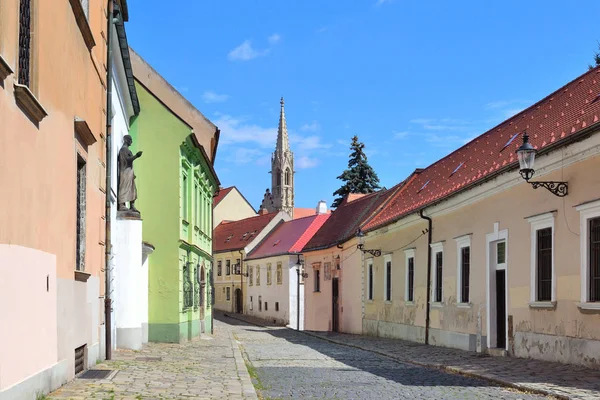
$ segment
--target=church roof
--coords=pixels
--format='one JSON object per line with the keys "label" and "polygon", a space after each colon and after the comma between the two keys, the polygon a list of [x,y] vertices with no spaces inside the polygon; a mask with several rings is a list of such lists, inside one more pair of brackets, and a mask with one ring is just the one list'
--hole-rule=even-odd
{"label": "church roof", "polygon": [[267,236],[260,245],[250,252],[246,260],[264,258],[279,255],[290,254],[300,252],[305,245],[325,222],[330,216],[330,214],[320,214],[296,219],[282,223]]}
{"label": "church roof", "polygon": [[213,236],[214,252],[221,252],[239,250],[244,249],[278,214],[278,212],[263,214],[236,221],[221,222],[218,226],[214,228]]}
{"label": "church roof", "polygon": [[282,96],[280,103],[281,108],[280,109],[280,116],[279,120],[277,141],[276,148],[276,153],[282,154],[287,151],[290,151],[288,134],[284,108],[284,100]]}

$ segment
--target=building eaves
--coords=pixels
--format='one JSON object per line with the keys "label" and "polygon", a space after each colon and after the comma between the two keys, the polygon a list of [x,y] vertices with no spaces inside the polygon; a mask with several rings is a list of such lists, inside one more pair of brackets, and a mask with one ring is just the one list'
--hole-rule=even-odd
{"label": "building eaves", "polygon": [[[121,9],[122,19],[118,19],[115,25],[119,42],[120,51],[123,62],[129,92],[131,99],[133,109],[135,115],[138,115],[140,111],[140,106],[135,84],[134,74],[129,51],[129,47],[124,22],[128,20],[128,15],[126,14],[127,4],[125,0],[121,2],[125,5]],[[119,7],[116,3],[114,7]]]}

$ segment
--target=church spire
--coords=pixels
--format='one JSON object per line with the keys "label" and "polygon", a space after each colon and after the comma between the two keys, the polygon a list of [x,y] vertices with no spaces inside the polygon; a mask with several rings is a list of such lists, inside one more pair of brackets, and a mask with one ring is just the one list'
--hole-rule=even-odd
{"label": "church spire", "polygon": [[280,109],[280,116],[279,121],[277,141],[276,148],[276,153],[279,153],[280,156],[286,152],[290,152],[289,146],[289,142],[286,121],[285,117],[284,104],[284,99],[285,98],[281,97],[280,104],[281,108]]}

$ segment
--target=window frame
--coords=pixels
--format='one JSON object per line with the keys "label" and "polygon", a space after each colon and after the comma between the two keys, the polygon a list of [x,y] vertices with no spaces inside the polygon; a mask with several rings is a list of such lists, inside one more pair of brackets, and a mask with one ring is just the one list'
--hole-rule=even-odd
{"label": "window frame", "polygon": [[580,274],[581,278],[580,295],[580,302],[576,305],[582,310],[591,310],[600,311],[600,301],[590,301],[590,239],[589,224],[590,220],[600,217],[600,199],[575,206],[576,211],[580,212]]}
{"label": "window frame", "polygon": [[383,299],[385,303],[392,303],[392,278],[393,280],[392,271],[392,254],[384,254],[384,266],[383,270],[384,278],[383,295]]}
{"label": "window frame", "polygon": [[271,263],[267,263],[267,285],[272,285],[272,265]]}
{"label": "window frame", "polygon": [[231,261],[230,259],[226,259],[225,262],[225,268],[226,266],[225,274],[226,276],[230,276],[231,274]]}
{"label": "window frame", "polygon": [[217,260],[217,276],[222,276],[222,260]]}
{"label": "window frame", "polygon": [[282,285],[283,283],[283,273],[282,262],[277,262],[276,269],[276,284],[278,285]]}
{"label": "window frame", "polygon": [[466,302],[462,301],[463,295],[463,253],[462,249],[469,248],[469,280],[471,276],[470,272],[472,271],[471,264],[472,257],[471,234],[467,234],[456,238],[455,239],[457,246],[457,291],[456,296],[457,294],[457,306],[470,306],[471,302],[471,286],[469,281],[469,285],[468,301]]}
{"label": "window frame", "polygon": [[321,292],[320,287],[320,267],[316,268],[315,268],[313,272],[314,272],[313,285],[314,285],[313,290],[315,292]]}
{"label": "window frame", "polygon": [[249,286],[253,286],[254,282],[253,281],[254,277],[253,272],[253,266],[248,266],[248,284]]}
{"label": "window frame", "polygon": [[256,268],[256,286],[260,286],[260,265],[257,265]]}
{"label": "window frame", "polygon": [[373,301],[374,299],[374,278],[373,263],[373,259],[369,259],[368,261],[367,259],[367,300],[369,301]]}
{"label": "window frame", "polygon": [[[433,243],[430,246],[432,264],[431,267],[433,269],[432,274],[431,299],[430,303],[433,304],[439,305],[443,304],[444,294],[443,282],[444,260],[444,241]],[[441,259],[442,259],[441,268],[442,273],[440,285],[440,298],[438,299],[436,295],[438,282],[437,275],[437,256],[438,252],[442,254]]]}
{"label": "window frame", "polygon": [[231,289],[228,285],[226,288],[226,301],[231,301]]}
{"label": "window frame", "polygon": [[[414,292],[415,258],[415,254],[416,252],[414,248],[410,249],[404,250],[405,256],[405,292],[404,299],[405,303],[410,304],[414,304]],[[413,260],[413,268],[412,291],[412,299],[410,299],[410,285],[409,262],[410,258]]]}
{"label": "window frame", "polygon": [[[555,221],[556,211],[552,211],[526,218],[530,225],[530,307],[539,308],[553,308],[556,303],[556,285],[555,262]],[[538,301],[538,231],[546,228],[550,228],[552,233],[551,244],[552,248],[551,263],[551,275],[552,279],[551,290],[551,300]]]}

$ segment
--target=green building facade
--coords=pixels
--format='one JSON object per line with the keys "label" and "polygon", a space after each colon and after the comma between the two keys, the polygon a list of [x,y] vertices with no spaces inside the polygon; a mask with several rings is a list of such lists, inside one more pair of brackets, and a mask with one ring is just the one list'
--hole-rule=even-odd
{"label": "green building facade", "polygon": [[133,151],[143,150],[143,162],[136,163],[135,169],[138,198],[136,205],[141,213],[143,221],[143,240],[156,248],[149,258],[148,287],[148,330],[149,342],[184,342],[199,336],[203,332],[211,333],[212,327],[211,283],[212,279],[212,199],[219,182],[203,147],[197,142],[191,127],[168,108],[146,88],[136,81],[141,110],[132,125]]}

